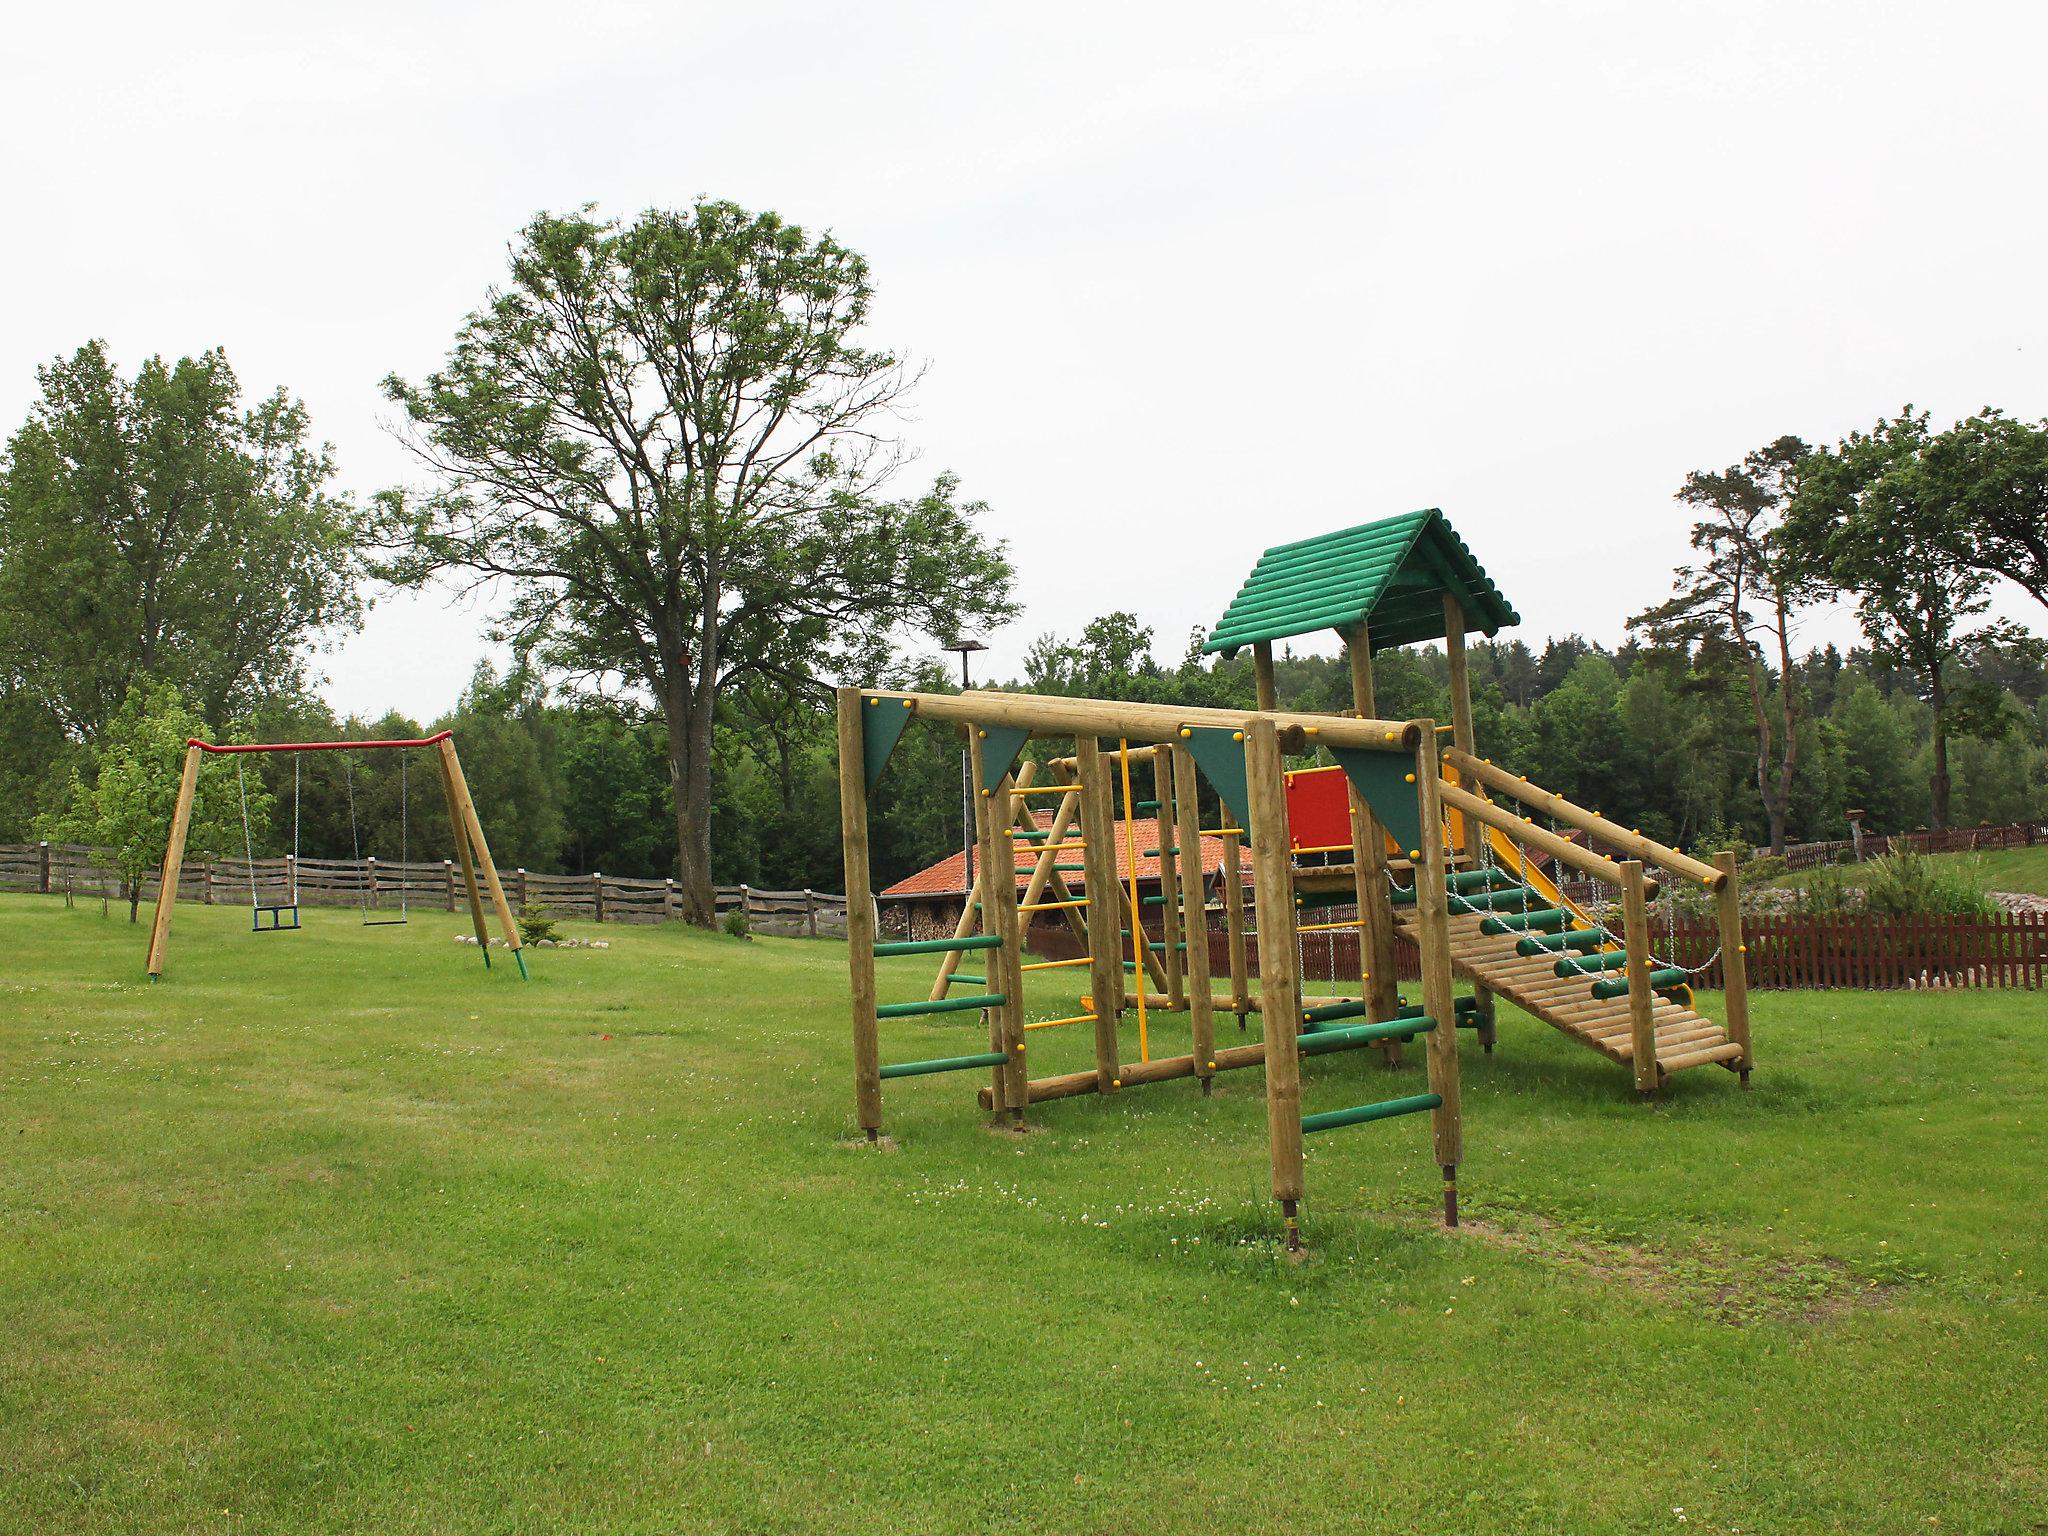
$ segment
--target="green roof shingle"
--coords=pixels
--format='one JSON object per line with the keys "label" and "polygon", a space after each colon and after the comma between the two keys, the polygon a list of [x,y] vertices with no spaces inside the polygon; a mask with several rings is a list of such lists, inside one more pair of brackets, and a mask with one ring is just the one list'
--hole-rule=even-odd
{"label": "green roof shingle", "polygon": [[1373,651],[1444,638],[1446,631],[1441,597],[1455,595],[1465,615],[1467,630],[1490,635],[1521,620],[1438,509],[1430,508],[1267,549],[1204,644],[1204,652],[1231,655],[1254,642],[1290,638],[1327,629],[1348,631],[1362,621],[1368,623]]}

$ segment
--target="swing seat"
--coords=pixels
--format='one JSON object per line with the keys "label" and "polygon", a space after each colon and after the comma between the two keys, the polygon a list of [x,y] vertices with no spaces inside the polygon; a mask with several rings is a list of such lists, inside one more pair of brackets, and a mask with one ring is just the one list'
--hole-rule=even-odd
{"label": "swing seat", "polygon": [[362,926],[393,926],[406,925],[409,921],[408,917],[401,916],[394,918],[386,917],[368,918],[363,919]]}
{"label": "swing seat", "polygon": [[[293,904],[259,905],[252,908],[252,932],[297,931],[301,926],[298,904]],[[267,924],[263,920],[267,914],[270,920]],[[288,913],[289,922],[283,920]]]}

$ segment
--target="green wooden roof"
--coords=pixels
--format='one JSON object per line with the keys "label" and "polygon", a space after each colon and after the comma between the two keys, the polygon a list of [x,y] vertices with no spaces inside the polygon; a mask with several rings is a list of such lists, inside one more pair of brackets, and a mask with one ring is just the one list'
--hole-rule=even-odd
{"label": "green wooden roof", "polygon": [[1439,509],[1430,508],[1267,549],[1205,643],[1204,652],[1231,656],[1254,642],[1290,638],[1327,629],[1349,631],[1361,621],[1368,623],[1373,651],[1443,638],[1447,634],[1441,597],[1453,594],[1464,611],[1467,630],[1490,636],[1521,621]]}

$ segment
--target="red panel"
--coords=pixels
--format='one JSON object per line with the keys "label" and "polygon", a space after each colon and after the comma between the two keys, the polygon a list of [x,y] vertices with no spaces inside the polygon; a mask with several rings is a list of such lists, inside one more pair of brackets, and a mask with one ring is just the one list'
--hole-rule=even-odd
{"label": "red panel", "polygon": [[1346,780],[1340,767],[1290,771],[1286,775],[1285,792],[1291,850],[1351,847],[1349,803]]}

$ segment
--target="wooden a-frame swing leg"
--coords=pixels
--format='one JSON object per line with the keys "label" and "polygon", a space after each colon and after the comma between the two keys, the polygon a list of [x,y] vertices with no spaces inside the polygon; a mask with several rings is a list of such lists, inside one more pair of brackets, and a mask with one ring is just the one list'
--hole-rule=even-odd
{"label": "wooden a-frame swing leg", "polygon": [[161,875],[159,895],[153,916],[146,968],[152,981],[158,980],[163,972],[171,924],[195,794],[201,750],[196,746],[188,745]]}
{"label": "wooden a-frame swing leg", "polygon": [[438,756],[437,764],[445,796],[459,864],[463,875],[475,935],[487,969],[491,966],[489,933],[482,903],[466,821],[461,812],[453,779],[446,756]]}
{"label": "wooden a-frame swing leg", "polygon": [[522,979],[528,978],[520,935],[510,909],[452,741],[444,739],[439,745],[444,774],[459,813],[459,822],[466,828],[476,863],[481,867],[485,885],[503,930],[505,940],[517,963]]}

